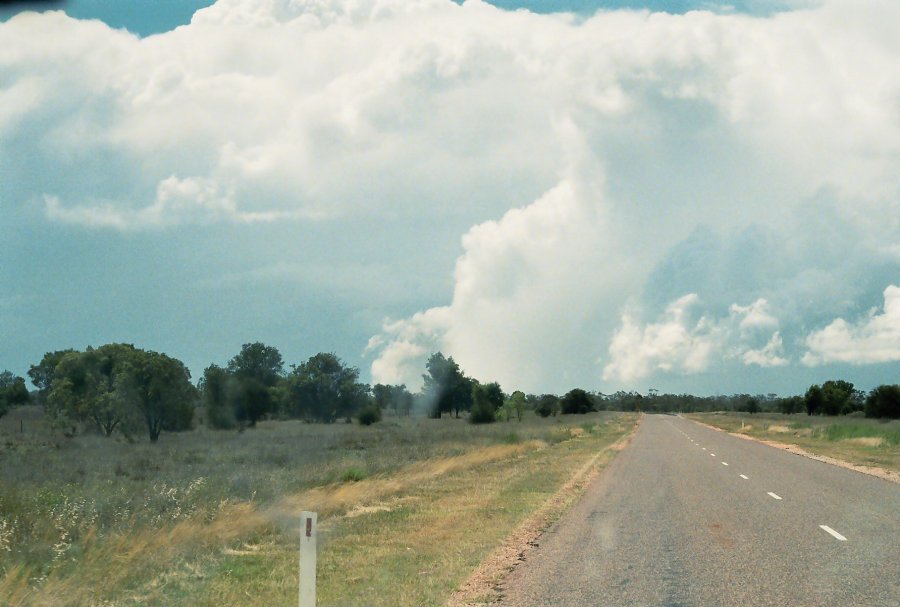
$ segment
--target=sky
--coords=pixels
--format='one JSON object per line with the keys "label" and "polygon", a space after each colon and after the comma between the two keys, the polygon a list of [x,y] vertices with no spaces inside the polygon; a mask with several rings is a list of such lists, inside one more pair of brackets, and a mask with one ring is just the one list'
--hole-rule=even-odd
{"label": "sky", "polygon": [[900,381],[900,177],[900,4],[893,0],[527,2],[424,0],[281,0],[159,1],[146,13],[135,3],[84,1],[0,4],[0,366],[22,375],[48,351],[123,341],[181,358],[198,378],[209,363],[224,364],[248,342],[276,345],[289,365],[328,350],[361,369],[363,380],[419,387],[427,355],[441,350],[477,379],[531,392],[649,390],[703,394],[801,394],[810,384],[843,377],[863,389]]}

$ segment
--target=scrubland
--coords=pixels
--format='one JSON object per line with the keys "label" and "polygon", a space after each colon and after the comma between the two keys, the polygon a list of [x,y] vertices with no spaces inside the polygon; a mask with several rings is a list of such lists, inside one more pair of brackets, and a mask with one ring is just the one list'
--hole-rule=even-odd
{"label": "scrubland", "polygon": [[543,419],[530,413],[524,420],[478,426],[456,419],[389,418],[373,426],[266,421],[245,432],[198,430],[161,436],[158,444],[92,435],[67,436],[49,427],[37,407],[20,407],[0,420],[0,605],[296,605],[299,511],[319,511],[319,606],[441,605],[469,574],[518,524],[540,507],[588,460],[601,465],[613,456],[595,457],[632,429],[636,415],[604,412]]}

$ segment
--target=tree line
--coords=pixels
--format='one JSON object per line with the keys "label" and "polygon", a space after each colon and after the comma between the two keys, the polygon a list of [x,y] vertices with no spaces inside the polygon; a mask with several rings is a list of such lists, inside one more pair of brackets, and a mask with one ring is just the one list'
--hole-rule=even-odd
{"label": "tree line", "polygon": [[868,417],[900,418],[900,385],[880,385],[867,394],[842,379],[811,386],[803,395],[785,397],[743,394],[701,397],[687,394],[661,394],[652,388],[644,395],[634,391],[605,394],[575,388],[563,395],[545,394],[505,393],[497,382],[482,382],[465,374],[457,362],[437,351],[426,362],[422,389],[414,394],[404,385],[364,384],[357,368],[347,365],[335,353],[319,353],[299,364],[286,366],[278,349],[260,342],[247,343],[223,366],[212,364],[206,368],[195,387],[187,366],[173,357],[119,342],[79,351],[69,349],[46,353],[40,362],[30,367],[28,375],[36,390],[30,394],[23,379],[6,370],[0,374],[0,418],[12,407],[33,401],[42,404],[49,417],[69,435],[89,427],[109,437],[116,432],[130,438],[144,431],[151,442],[156,442],[163,431],[189,431],[198,420],[216,429],[251,429],[260,419],[297,419],[312,423],[358,422],[366,425],[379,422],[387,410],[400,417],[417,411],[436,419],[446,416],[464,417],[473,424],[522,418],[527,410],[543,417],[603,410],[661,412],[744,411],[750,413],[763,411],[831,415],[862,414]]}

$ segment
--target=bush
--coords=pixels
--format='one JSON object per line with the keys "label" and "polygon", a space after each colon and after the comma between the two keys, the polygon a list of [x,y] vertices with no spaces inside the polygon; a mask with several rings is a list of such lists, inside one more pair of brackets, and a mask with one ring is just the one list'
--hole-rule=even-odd
{"label": "bush", "polygon": [[865,417],[891,418],[900,418],[900,385],[882,385],[872,390],[865,402]]}
{"label": "bush", "polygon": [[380,408],[374,404],[367,404],[361,408],[357,416],[357,419],[360,425],[368,426],[381,421],[382,419],[382,413]]}
{"label": "bush", "polygon": [[344,482],[357,482],[363,480],[368,476],[367,472],[363,469],[354,465],[353,467],[347,468],[342,474],[340,479]]}
{"label": "bush", "polygon": [[562,414],[584,414],[594,410],[593,403],[584,390],[576,388],[567,393],[560,402]]}
{"label": "bush", "polygon": [[557,397],[550,395],[544,395],[539,400],[535,408],[535,412],[539,415],[544,418],[555,415],[558,410],[559,405],[559,401]]}
{"label": "bush", "polygon": [[486,386],[476,385],[473,389],[473,403],[468,420],[471,423],[477,424],[492,423],[496,421],[494,404],[491,400]]}

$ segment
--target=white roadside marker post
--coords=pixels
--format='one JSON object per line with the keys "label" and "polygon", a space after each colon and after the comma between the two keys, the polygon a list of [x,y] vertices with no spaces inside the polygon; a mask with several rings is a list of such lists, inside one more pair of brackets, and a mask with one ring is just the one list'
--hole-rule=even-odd
{"label": "white roadside marker post", "polygon": [[301,531],[299,561],[299,607],[316,607],[316,563],[317,513],[304,511],[301,515]]}

